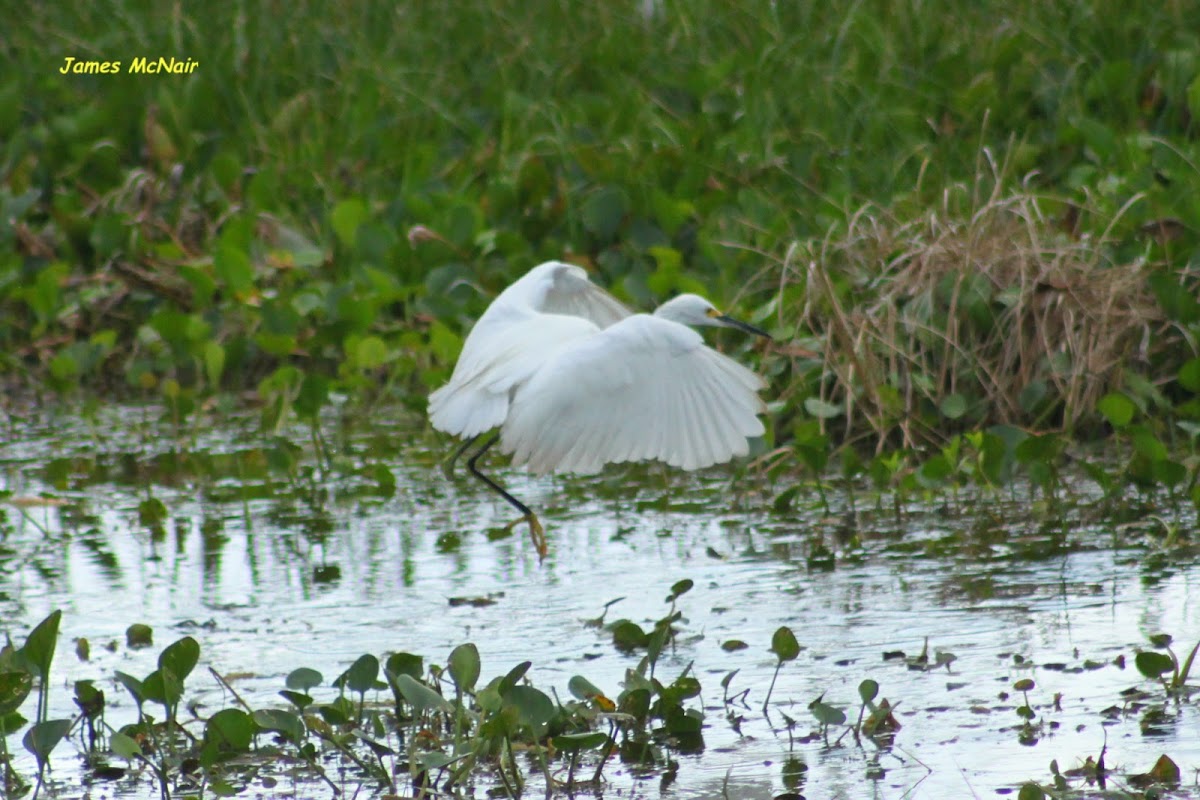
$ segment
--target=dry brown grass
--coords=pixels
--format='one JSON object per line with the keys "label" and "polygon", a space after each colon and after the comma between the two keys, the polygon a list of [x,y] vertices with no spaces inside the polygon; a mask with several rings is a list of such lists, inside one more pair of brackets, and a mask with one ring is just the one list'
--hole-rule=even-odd
{"label": "dry brown grass", "polygon": [[846,229],[810,245],[793,247],[784,266],[784,282],[802,281],[807,289],[798,320],[821,341],[826,374],[820,389],[821,399],[846,409],[840,421],[847,439],[875,437],[877,448],[887,443],[911,446],[942,441],[956,424],[936,412],[946,397],[957,394],[968,400],[962,423],[979,426],[996,423],[1075,430],[1105,393],[1120,386],[1125,365],[1146,362],[1166,337],[1156,335],[1167,322],[1146,283],[1147,264],[1112,262],[1111,225],[1101,236],[1074,236],[1064,219],[1052,218],[1046,209],[1068,207],[1024,190],[1002,191],[999,179],[983,198],[964,186],[944,193],[942,203],[921,218],[905,220],[869,205],[853,216]]}

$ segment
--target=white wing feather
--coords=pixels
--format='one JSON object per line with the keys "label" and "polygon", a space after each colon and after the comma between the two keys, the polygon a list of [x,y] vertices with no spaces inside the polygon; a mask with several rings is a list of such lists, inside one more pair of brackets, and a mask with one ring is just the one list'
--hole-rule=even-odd
{"label": "white wing feather", "polygon": [[686,326],[650,315],[634,315],[596,333],[561,345],[525,382],[517,386],[501,434],[501,450],[512,454],[514,465],[524,465],[537,474],[555,471],[591,474],[610,462],[660,460],[689,471],[748,454],[747,438],[761,435],[765,430],[757,415],[766,410],[757,393],[765,384],[755,373],[705,345],[700,335]]}
{"label": "white wing feather", "polygon": [[532,303],[533,308],[542,312],[582,317],[594,323],[602,329],[631,316],[631,311],[605,290],[590,281],[585,270],[580,267],[560,262],[549,262],[554,266],[549,270],[551,278],[539,302]]}
{"label": "white wing feather", "polygon": [[450,382],[429,395],[429,414],[431,422],[436,429],[468,438],[500,426],[508,415],[512,391],[537,371],[564,342],[592,336],[601,330],[593,323],[580,317],[525,312],[507,324],[494,326],[492,335],[480,338],[473,348],[470,336]]}
{"label": "white wing feather", "polygon": [[[449,382],[430,394],[428,408],[431,422],[436,429],[462,437],[471,437],[501,425],[508,414],[510,392],[565,341],[589,335],[631,315],[628,309],[605,291],[589,281],[584,268],[560,262],[548,262],[535,267],[510,286],[492,302],[468,335]],[[564,316],[575,322],[563,322]]]}

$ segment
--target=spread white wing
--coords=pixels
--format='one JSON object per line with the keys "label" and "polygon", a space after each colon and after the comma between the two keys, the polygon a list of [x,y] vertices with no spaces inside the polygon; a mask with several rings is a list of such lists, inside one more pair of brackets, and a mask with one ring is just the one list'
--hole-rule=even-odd
{"label": "spread white wing", "polygon": [[605,290],[590,281],[585,270],[580,267],[560,262],[551,262],[534,269],[548,268],[549,279],[540,279],[538,291],[532,292],[531,305],[535,310],[545,313],[570,315],[585,318],[604,329],[632,314],[629,310]]}
{"label": "spread white wing", "polygon": [[515,391],[508,416],[501,429],[501,448],[513,456],[513,462],[539,474],[552,471],[592,473],[611,462],[657,460],[691,471],[749,453],[747,438],[760,435],[765,431],[757,415],[766,410],[757,393],[765,384],[756,374],[705,345],[699,334],[683,325],[641,313],[618,322],[605,329],[563,345]]}
{"label": "spread white wing", "polygon": [[428,413],[435,429],[463,437],[474,436],[501,425],[508,414],[510,392],[567,341],[590,335],[631,315],[628,309],[605,291],[591,282],[581,267],[560,262],[548,262],[534,268],[502,292],[488,308],[467,337],[449,382],[429,395]]}

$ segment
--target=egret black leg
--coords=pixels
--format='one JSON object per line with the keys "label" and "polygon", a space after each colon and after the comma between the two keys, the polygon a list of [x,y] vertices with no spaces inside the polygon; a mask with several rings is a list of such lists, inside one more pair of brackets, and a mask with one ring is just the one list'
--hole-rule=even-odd
{"label": "egret black leg", "polygon": [[521,519],[515,520],[506,527],[510,529],[522,522],[527,522],[530,527],[531,538],[540,558],[544,558],[548,550],[542,526],[534,513],[524,504],[509,493],[495,481],[480,471],[477,466],[478,459],[497,442],[500,434],[495,434],[477,451],[470,458],[467,463],[469,471],[488,486],[492,490],[500,495],[523,515]]}
{"label": "egret black leg", "polygon": [[458,460],[469,447],[478,440],[480,434],[471,437],[459,447],[446,459],[442,463],[442,471],[448,480],[452,480],[455,466]]}

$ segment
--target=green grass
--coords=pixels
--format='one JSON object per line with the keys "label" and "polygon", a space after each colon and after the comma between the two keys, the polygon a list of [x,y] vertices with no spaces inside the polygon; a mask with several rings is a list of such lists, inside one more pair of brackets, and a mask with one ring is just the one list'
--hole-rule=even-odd
{"label": "green grass", "polygon": [[[1172,276],[1188,266],[1200,232],[1200,153],[1191,108],[1200,107],[1200,11],[1189,3],[1131,4],[1116,13],[1100,4],[884,1],[833,4],[684,2],[579,4],[563,2],[159,4],[110,0],[92,4],[40,4],[0,44],[0,365],[10,380],[68,393],[100,389],[162,397],[181,415],[212,392],[256,387],[277,411],[319,409],[331,389],[370,395],[382,384],[422,405],[423,388],[443,379],[465,327],[500,286],[542,259],[566,257],[596,266],[598,280],[641,307],[700,282],[717,299],[763,320],[775,310],[778,334],[805,335],[797,292],[776,297],[788,249],[852,235],[854,215],[868,203],[903,225],[922,218],[954,187],[975,184],[985,152],[1007,165],[999,180],[1008,188],[1050,198],[1046,226],[1103,239],[1114,266],[1146,260]],[[61,75],[65,55],[103,61],[174,55],[200,62],[192,75]],[[1165,220],[1174,237],[1157,241],[1143,231]],[[1197,314],[1189,307],[1167,317],[1194,328]],[[1150,380],[1175,373],[1186,352]]]}

